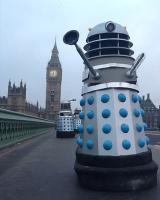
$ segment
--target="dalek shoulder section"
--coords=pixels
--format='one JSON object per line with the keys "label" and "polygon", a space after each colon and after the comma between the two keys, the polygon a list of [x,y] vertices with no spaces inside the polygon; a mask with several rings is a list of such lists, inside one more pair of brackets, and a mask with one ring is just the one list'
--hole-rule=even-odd
{"label": "dalek shoulder section", "polygon": [[83,82],[89,86],[105,83],[112,82],[125,82],[133,84],[136,84],[137,81],[136,70],[133,70],[131,76],[128,72],[134,65],[135,60],[132,56],[135,52],[131,49],[134,44],[130,41],[130,37],[125,27],[113,22],[109,21],[109,22],[99,24],[92,28],[89,33],[86,40],[86,44],[83,49],[86,51],[85,55],[94,69],[98,73],[100,78],[95,80],[89,71],[86,64],[83,74]]}

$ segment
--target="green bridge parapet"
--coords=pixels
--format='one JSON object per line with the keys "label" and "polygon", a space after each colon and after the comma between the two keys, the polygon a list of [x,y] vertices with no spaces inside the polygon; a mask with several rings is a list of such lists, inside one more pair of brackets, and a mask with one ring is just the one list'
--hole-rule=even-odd
{"label": "green bridge parapet", "polygon": [[42,134],[46,133],[50,130],[49,129],[53,128],[55,124],[53,121],[49,121],[45,119],[34,116],[28,115],[23,113],[15,112],[3,109],[0,109],[0,149],[15,144],[19,142],[33,137]]}

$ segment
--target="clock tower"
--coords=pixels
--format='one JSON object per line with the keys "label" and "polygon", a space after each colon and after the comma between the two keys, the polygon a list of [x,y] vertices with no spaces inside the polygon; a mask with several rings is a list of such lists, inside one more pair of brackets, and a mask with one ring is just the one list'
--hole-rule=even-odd
{"label": "clock tower", "polygon": [[62,72],[61,64],[59,60],[59,53],[57,48],[56,41],[53,49],[52,52],[51,58],[48,64],[46,72],[46,110],[47,118],[51,120],[55,120],[60,110],[60,104],[61,90]]}

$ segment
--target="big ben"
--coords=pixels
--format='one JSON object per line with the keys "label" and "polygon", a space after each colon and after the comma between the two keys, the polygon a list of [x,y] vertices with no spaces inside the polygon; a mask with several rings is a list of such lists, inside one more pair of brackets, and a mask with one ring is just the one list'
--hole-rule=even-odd
{"label": "big ben", "polygon": [[61,64],[59,60],[59,53],[57,48],[56,41],[53,49],[52,52],[51,58],[48,64],[46,72],[46,110],[47,118],[51,120],[55,120],[60,110],[60,105],[61,89],[62,75],[62,71]]}

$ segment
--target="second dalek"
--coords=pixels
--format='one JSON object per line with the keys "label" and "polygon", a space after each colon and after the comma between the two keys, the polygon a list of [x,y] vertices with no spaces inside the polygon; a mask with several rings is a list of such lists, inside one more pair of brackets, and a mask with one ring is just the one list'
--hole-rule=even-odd
{"label": "second dalek", "polygon": [[57,119],[57,124],[56,137],[59,138],[71,138],[75,137],[74,124],[74,119],[71,108],[71,104],[70,101],[66,101],[66,102],[61,103],[61,109],[59,113],[59,115]]}
{"label": "second dalek", "polygon": [[85,187],[97,190],[114,190],[118,191],[137,190],[151,187],[157,184],[157,165],[152,159],[152,154],[148,146],[149,139],[145,135],[146,124],[142,120],[144,112],[140,107],[140,98],[138,94],[139,90],[137,83],[137,78],[136,71],[144,58],[144,53],[140,54],[136,60],[131,56],[135,53],[131,50],[132,44],[126,28],[116,23],[108,22],[99,24],[91,29],[86,40],[87,44],[83,47],[86,51],[85,56],[77,43],[80,34],[74,30],[67,32],[64,37],[64,43],[71,45],[75,45],[77,50],[84,61],[85,67],[82,80],[84,84],[82,88],[82,98],[80,102],[82,110],[79,115],[82,123],[79,127],[80,137],[77,138],[78,147],[76,153],[76,159],[74,167],[81,185]]}

